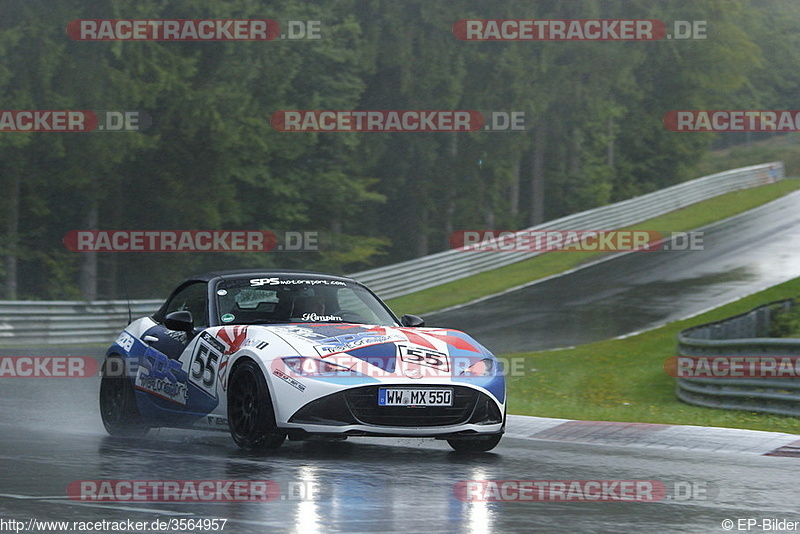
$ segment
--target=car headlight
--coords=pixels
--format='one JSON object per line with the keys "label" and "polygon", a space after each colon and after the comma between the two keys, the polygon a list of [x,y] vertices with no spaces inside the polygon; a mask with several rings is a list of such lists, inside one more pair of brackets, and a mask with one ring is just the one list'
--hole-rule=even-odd
{"label": "car headlight", "polygon": [[308,376],[326,376],[335,375],[340,376],[343,374],[352,374],[349,368],[317,358],[311,357],[288,357],[281,359],[288,368],[299,375]]}
{"label": "car headlight", "polygon": [[471,365],[460,373],[461,376],[492,376],[496,373],[497,365],[495,361],[489,358],[485,358]]}

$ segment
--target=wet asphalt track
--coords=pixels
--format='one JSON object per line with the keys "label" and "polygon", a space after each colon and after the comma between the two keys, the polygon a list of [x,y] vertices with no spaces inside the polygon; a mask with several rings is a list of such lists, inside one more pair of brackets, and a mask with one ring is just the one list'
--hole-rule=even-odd
{"label": "wet asphalt track", "polygon": [[579,345],[647,329],[697,313],[781,282],[800,276],[800,191],[746,213],[704,229],[703,250],[665,250],[624,254],[607,261],[506,294],[448,311],[425,315],[428,325],[454,328],[466,331],[497,354]]}
{"label": "wet asphalt track", "polygon": [[[238,450],[226,434],[159,431],[142,440],[115,440],[104,435],[97,408],[98,377],[75,379],[2,379],[0,391],[0,519],[75,521],[124,520],[147,521],[186,518],[227,518],[225,533],[299,532],[725,532],[720,523],[726,519],[800,519],[800,503],[796,491],[797,459],[789,458],[507,439],[489,454],[457,455],[444,443],[427,440],[355,439],[337,444],[287,442],[282,449],[268,456],[255,456]],[[549,339],[542,346],[569,345],[636,330],[704,308],[765,285],[800,274],[800,238],[793,229],[800,217],[800,195],[796,194],[706,232],[706,252],[630,254],[520,293],[539,292],[530,305],[524,296],[488,301],[475,315],[482,319],[466,329],[500,354],[514,347],[497,348],[482,327],[493,310],[527,333],[516,340]],[[472,480],[658,480],[671,489],[676,482],[694,484],[707,490],[703,498],[649,502],[548,502],[464,503],[453,495],[457,481]],[[283,497],[267,503],[84,503],[67,498],[67,487],[72,481],[112,479],[154,480],[263,479],[277,482]],[[0,355],[100,355],[103,348],[74,346],[62,348],[0,349]],[[300,485],[317,489],[314,499],[292,499],[288,488]],[[582,304],[593,309],[591,315],[580,311]]]}
{"label": "wet asphalt track", "polygon": [[[3,384],[2,401],[5,408],[0,416],[0,518],[72,521],[124,520],[147,521],[186,518],[228,518],[225,533],[295,532],[300,533],[345,532],[683,532],[692,533],[725,532],[720,526],[725,518],[776,518],[800,520],[796,484],[799,459],[524,440],[505,438],[494,452],[467,456],[451,452],[446,444],[428,440],[356,439],[337,444],[288,442],[279,451],[264,457],[239,451],[226,434],[161,431],[144,440],[118,440],[104,436],[96,406],[99,378],[77,379],[39,379]],[[466,503],[454,497],[453,486],[461,480],[607,480],[661,480],[670,494],[676,483],[689,483],[706,490],[696,499],[649,502],[538,502]],[[83,503],[67,499],[67,486],[75,480],[153,480],[262,479],[275,481],[286,498],[263,503]],[[313,500],[290,499],[289,487],[310,482],[317,492]]]}

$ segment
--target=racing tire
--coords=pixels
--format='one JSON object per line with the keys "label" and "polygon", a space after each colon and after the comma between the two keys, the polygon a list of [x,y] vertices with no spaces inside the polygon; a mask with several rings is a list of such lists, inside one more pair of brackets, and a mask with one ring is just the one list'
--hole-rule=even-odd
{"label": "racing tire", "polygon": [[229,379],[229,385],[227,397],[227,413],[230,432],[235,443],[241,448],[251,450],[267,450],[279,448],[286,438],[286,433],[278,431],[275,420],[275,415],[267,383],[261,370],[257,364],[251,360],[244,360],[234,368]]}
{"label": "racing tire", "polygon": [[503,434],[501,433],[485,436],[479,436],[467,438],[456,438],[447,440],[448,444],[457,452],[486,452],[491,450],[497,446],[501,439]]}
{"label": "racing tire", "polygon": [[[101,419],[108,434],[115,437],[141,437],[147,434],[149,428],[143,421],[137,407],[134,388],[129,377],[122,371],[125,367],[123,358],[118,355],[109,355],[103,363],[99,399]],[[115,371],[108,372],[109,367]]]}

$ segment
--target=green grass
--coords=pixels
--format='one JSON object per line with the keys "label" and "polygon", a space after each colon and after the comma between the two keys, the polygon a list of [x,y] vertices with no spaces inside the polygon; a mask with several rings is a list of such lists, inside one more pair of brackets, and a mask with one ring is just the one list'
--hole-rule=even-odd
{"label": "green grass", "polygon": [[728,170],[752,165],[756,162],[784,161],[786,175],[793,176],[800,174],[800,134],[794,132],[774,136],[767,139],[737,145],[723,149],[711,151],[705,154],[701,161],[694,167],[693,174],[697,176],[703,176]]}
{"label": "green grass", "polygon": [[739,428],[794,433],[800,433],[800,418],[698,407],[682,403],[675,396],[675,379],[667,375],[663,368],[664,362],[676,354],[676,334],[684,328],[729,317],[769,302],[800,295],[800,279],[795,279],[695,317],[670,324],[655,330],[624,339],[598,342],[570,349],[505,355],[509,358],[523,358],[524,363],[522,376],[507,376],[509,395],[509,413],[571,419],[695,425]]}
{"label": "green grass", "polygon": [[[388,300],[388,305],[399,315],[407,313],[418,315],[464,303],[555,274],[571,269],[607,253],[591,252],[564,251],[546,253],[530,259],[408,295]],[[771,201],[800,188],[800,179],[788,179],[774,184],[728,193],[626,228],[633,230],[653,230],[661,232],[671,232],[688,231],[743,212]]]}

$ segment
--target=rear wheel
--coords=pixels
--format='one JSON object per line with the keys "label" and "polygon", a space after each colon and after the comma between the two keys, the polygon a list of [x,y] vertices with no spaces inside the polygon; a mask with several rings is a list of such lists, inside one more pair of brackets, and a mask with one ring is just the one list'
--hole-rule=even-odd
{"label": "rear wheel", "polygon": [[278,430],[276,425],[274,411],[266,381],[261,370],[256,363],[251,360],[245,360],[234,368],[229,379],[228,402],[228,419],[231,436],[237,445],[245,449],[258,450],[265,450],[278,448],[286,438],[286,433]]}
{"label": "rear wheel", "polygon": [[130,379],[124,371],[125,367],[123,358],[118,355],[109,355],[103,364],[99,400],[101,417],[106,430],[111,436],[130,437],[138,437],[143,436],[150,430],[144,423],[137,408],[134,389]]}
{"label": "rear wheel", "polygon": [[468,438],[456,438],[447,440],[448,444],[456,451],[463,452],[486,452],[496,447],[502,438],[502,434],[492,434],[494,435],[472,437]]}

